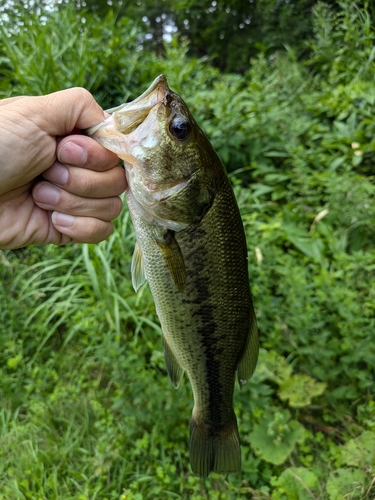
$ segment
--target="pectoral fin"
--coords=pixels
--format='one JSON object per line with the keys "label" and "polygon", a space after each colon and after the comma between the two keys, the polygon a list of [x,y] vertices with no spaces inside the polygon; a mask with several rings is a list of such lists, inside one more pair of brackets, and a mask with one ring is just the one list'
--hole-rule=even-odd
{"label": "pectoral fin", "polygon": [[137,292],[138,290],[145,281],[146,280],[144,268],[144,263],[142,254],[138,242],[136,243],[132,259],[131,268],[132,282],[134,290]]}
{"label": "pectoral fin", "polygon": [[256,367],[258,356],[259,347],[258,336],[258,331],[254,312],[252,310],[251,324],[246,342],[244,351],[237,368],[237,372],[239,384],[241,388],[251,377]]}
{"label": "pectoral fin", "polygon": [[170,348],[163,335],[163,344],[165,360],[168,373],[173,385],[177,389],[179,386],[180,382],[183,375],[183,370],[177,360],[173,352]]}
{"label": "pectoral fin", "polygon": [[169,272],[179,292],[184,291],[186,283],[186,269],[181,250],[175,238],[175,233],[171,230],[167,230],[164,234],[162,240],[158,239],[156,240],[162,253]]}

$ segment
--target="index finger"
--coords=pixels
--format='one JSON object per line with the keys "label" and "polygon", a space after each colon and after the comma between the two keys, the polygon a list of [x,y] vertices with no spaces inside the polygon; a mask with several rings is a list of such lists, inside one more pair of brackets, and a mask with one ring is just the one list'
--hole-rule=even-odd
{"label": "index finger", "polygon": [[57,157],[59,162],[66,165],[90,169],[97,171],[105,171],[110,169],[117,165],[120,160],[116,154],[106,149],[90,137],[82,135],[71,135],[63,138],[59,143],[57,147]]}

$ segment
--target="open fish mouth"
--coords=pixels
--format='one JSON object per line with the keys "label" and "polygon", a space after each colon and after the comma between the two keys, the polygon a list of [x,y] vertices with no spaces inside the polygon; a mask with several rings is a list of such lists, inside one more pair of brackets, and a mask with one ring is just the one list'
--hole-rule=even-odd
{"label": "open fish mouth", "polygon": [[[134,131],[145,119],[154,106],[164,101],[169,91],[169,89],[165,75],[160,75],[154,81],[147,90],[133,101],[129,103],[125,103],[119,106],[106,110],[111,116],[99,123],[85,130],[84,133],[90,136],[95,135],[95,139],[109,149],[108,138],[115,133],[126,135]],[[104,141],[108,142],[105,145]]]}
{"label": "open fish mouth", "polygon": [[[131,191],[134,199],[146,218],[162,222],[154,212],[158,205],[171,199],[188,187],[189,183],[195,181],[196,172],[192,171],[187,175],[178,175],[171,178],[161,179],[157,176],[157,165],[153,165],[152,171],[144,171],[142,164],[144,151],[156,150],[162,140],[162,132],[160,128],[158,115],[160,107],[164,108],[165,113],[168,117],[171,113],[172,92],[169,87],[165,75],[160,75],[153,82],[147,90],[133,101],[108,110],[111,115],[102,122],[85,130],[86,134],[91,136],[104,147],[116,153],[125,163],[125,168],[128,184],[127,193]],[[186,228],[187,223],[179,221],[173,221],[169,218],[164,221],[170,229],[179,230]]]}

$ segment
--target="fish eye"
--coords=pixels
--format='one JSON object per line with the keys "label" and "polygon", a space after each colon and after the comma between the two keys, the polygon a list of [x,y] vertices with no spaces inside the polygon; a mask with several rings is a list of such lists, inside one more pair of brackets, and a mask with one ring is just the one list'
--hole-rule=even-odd
{"label": "fish eye", "polygon": [[189,121],[184,118],[180,117],[175,117],[172,121],[169,126],[169,130],[172,136],[177,139],[181,141],[187,139],[190,134],[191,130],[191,126],[189,122]]}

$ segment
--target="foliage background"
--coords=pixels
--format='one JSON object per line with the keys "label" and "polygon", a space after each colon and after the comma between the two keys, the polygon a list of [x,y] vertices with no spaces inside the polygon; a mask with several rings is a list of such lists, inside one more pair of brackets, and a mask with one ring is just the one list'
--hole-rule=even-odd
{"label": "foliage background", "polygon": [[234,185],[248,238],[250,276],[261,336],[261,353],[257,371],[246,389],[234,395],[242,443],[243,465],[241,474],[226,477],[213,474],[204,482],[192,476],[188,466],[187,444],[192,395],[186,380],[176,392],[167,379],[157,318],[147,284],[135,295],[130,282],[130,262],[135,239],[126,207],[117,221],[114,234],[102,244],[28,248],[0,253],[0,499],[194,499],[371,499],[375,497],[375,334],[375,290],[373,280],[375,267],[374,108],[375,31],[373,10],[366,2],[350,1],[319,3],[304,1],[210,2],[148,0],[135,3],[79,2],[8,2],[1,7],[0,96],[41,94],[76,85],[88,88],[105,108],[138,96],[160,72],[167,74],[171,87],[183,96],[225,163]]}

